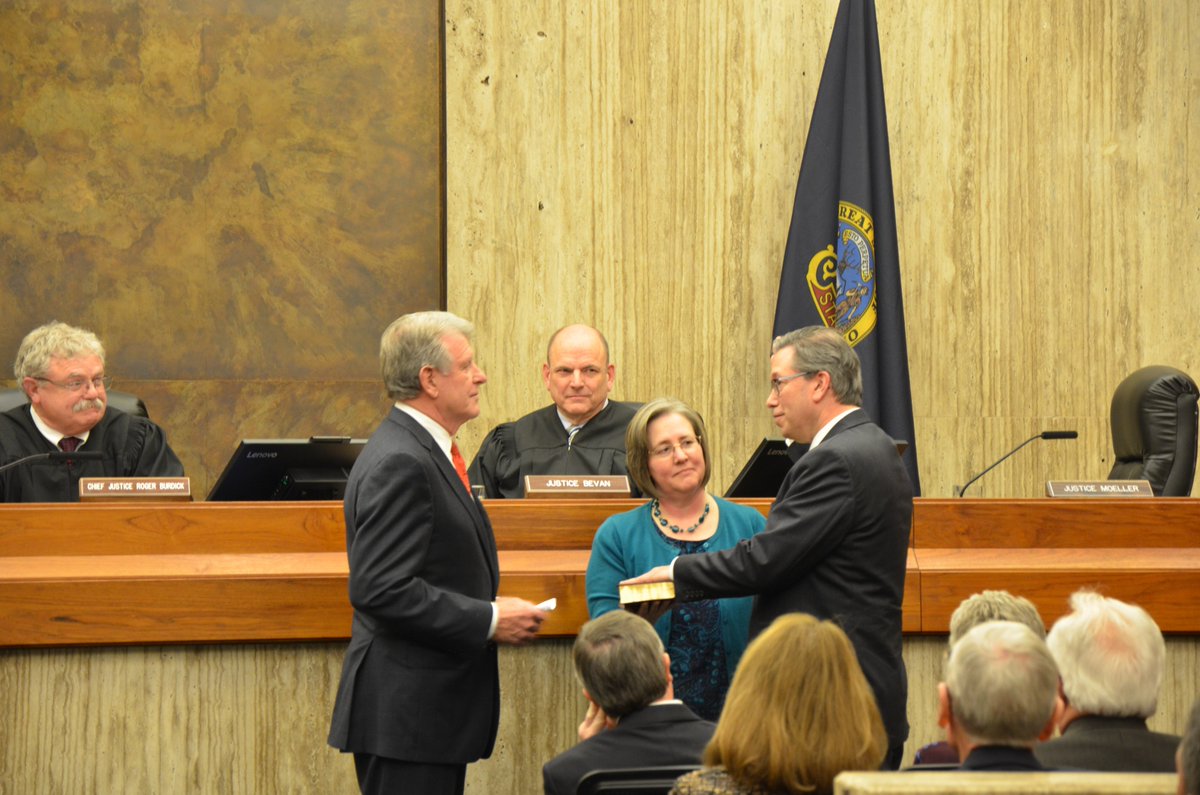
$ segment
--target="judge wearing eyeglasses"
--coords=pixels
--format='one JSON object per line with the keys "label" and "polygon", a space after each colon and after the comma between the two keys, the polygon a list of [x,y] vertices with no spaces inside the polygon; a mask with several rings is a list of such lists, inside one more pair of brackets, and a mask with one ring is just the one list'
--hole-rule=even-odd
{"label": "judge wearing eyeglasses", "polygon": [[[589,612],[592,618],[619,608],[618,583],[685,554],[727,549],[763,530],[765,519],[758,511],[713,496],[705,490],[712,468],[704,421],[695,410],[677,400],[660,398],[643,405],[632,418],[625,437],[628,472],[642,492],[653,499],[637,509],[608,518],[600,527],[594,539],[586,578]],[[715,721],[720,713],[725,694],[747,642],[752,598],[683,602],[655,621],[655,627],[670,657],[675,695],[701,717]]]}
{"label": "judge wearing eyeglasses", "polygon": [[35,459],[18,465],[0,474],[0,502],[71,502],[79,500],[78,482],[81,477],[183,476],[183,466],[167,443],[163,430],[146,418],[127,414],[109,406],[107,389],[112,379],[105,374],[105,351],[95,333],[55,321],[32,330],[20,344],[13,371],[29,402],[0,414],[0,466],[43,453],[99,452],[100,459],[73,460]]}

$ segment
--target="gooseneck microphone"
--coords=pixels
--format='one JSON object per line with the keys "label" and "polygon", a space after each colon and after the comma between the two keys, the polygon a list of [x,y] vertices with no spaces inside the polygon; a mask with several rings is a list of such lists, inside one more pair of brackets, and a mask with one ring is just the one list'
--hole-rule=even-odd
{"label": "gooseneck microphone", "polygon": [[955,497],[962,497],[968,487],[1026,445],[1038,439],[1054,440],[1059,439],[1074,439],[1078,437],[1077,431],[1073,430],[1054,431],[1048,430],[1035,435],[1026,440],[969,480],[961,487],[955,487]]}
{"label": "gooseneck microphone", "polygon": [[79,451],[73,452],[55,451],[30,455],[8,463],[0,467],[0,474],[6,471],[31,462],[41,460],[48,460],[54,462],[60,461],[69,463],[79,461],[101,460],[105,458],[105,453],[97,451]]}

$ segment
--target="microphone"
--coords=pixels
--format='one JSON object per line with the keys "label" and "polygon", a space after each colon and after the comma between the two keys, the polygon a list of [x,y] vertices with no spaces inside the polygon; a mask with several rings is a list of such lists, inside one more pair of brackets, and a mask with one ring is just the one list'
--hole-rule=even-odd
{"label": "microphone", "polygon": [[30,455],[11,462],[0,467],[0,474],[14,468],[33,461],[48,460],[53,462],[64,461],[69,463],[76,461],[104,460],[105,456],[104,452],[94,451],[79,451],[73,452],[55,451]]}
{"label": "microphone", "polygon": [[962,497],[967,488],[1009,457],[1028,444],[1038,439],[1054,440],[1059,439],[1074,439],[1078,438],[1078,432],[1074,430],[1053,431],[1049,430],[1034,435],[1017,446],[984,470],[972,478],[963,487],[955,487],[955,496]]}

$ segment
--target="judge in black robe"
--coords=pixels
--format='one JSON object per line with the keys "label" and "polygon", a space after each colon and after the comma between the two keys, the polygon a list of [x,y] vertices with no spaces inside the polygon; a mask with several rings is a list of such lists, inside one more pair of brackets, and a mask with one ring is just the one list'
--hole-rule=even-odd
{"label": "judge in black robe", "polygon": [[499,425],[490,432],[482,444],[469,470],[471,484],[483,486],[487,498],[524,498],[524,476],[529,475],[567,475],[628,476],[625,455],[625,431],[640,404],[611,401],[573,434],[569,434],[555,405],[547,406],[516,421]]}
{"label": "judge in black robe", "polygon": [[[168,445],[161,428],[146,418],[128,414],[108,406],[99,422],[89,430],[86,442],[78,448],[79,452],[101,452],[105,456],[101,460],[55,461],[43,459],[22,464],[0,474],[0,502],[79,502],[79,478],[98,477],[184,476],[182,464]],[[32,420],[30,404],[25,404],[0,414],[0,466],[30,455],[58,452],[58,448],[42,434]]]}

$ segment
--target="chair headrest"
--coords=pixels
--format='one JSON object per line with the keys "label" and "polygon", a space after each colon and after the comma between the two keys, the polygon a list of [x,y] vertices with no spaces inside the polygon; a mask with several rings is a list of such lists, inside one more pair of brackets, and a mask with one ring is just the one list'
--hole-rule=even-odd
{"label": "chair headrest", "polygon": [[1157,365],[1137,370],[1122,381],[1114,392],[1111,407],[1111,422],[1116,460],[1112,477],[1144,477],[1150,481],[1155,493],[1170,496],[1189,494],[1194,476],[1197,450],[1197,402],[1200,393],[1194,380],[1185,373],[1173,367]]}
{"label": "chair headrest", "polygon": [[[148,413],[143,401],[135,395],[124,392],[109,390],[107,393],[108,405],[125,413],[148,418]],[[28,399],[23,389],[17,388],[0,389],[0,413],[27,404]]]}

